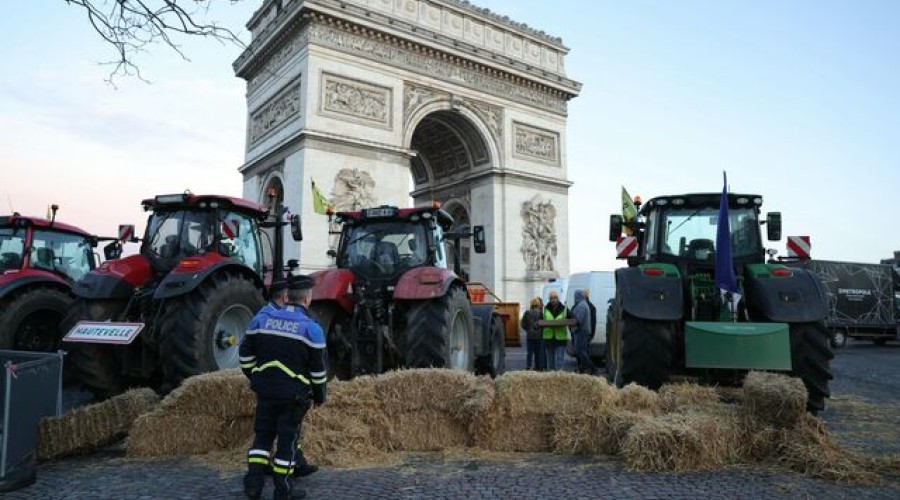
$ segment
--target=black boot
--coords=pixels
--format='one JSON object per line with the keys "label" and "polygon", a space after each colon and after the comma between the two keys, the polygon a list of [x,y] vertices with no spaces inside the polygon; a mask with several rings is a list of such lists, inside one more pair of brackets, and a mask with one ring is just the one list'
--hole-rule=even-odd
{"label": "black boot", "polygon": [[317,466],[309,464],[300,448],[298,446],[296,456],[296,460],[297,466],[293,469],[292,476],[293,478],[306,477],[320,470]]}
{"label": "black boot", "polygon": [[252,500],[256,500],[260,498],[264,486],[265,476],[257,474],[248,473],[244,477],[243,482],[245,495]]}
{"label": "black boot", "polygon": [[299,500],[305,498],[307,495],[305,490],[297,486],[293,486],[290,490],[286,491],[276,489],[273,494],[273,500]]}

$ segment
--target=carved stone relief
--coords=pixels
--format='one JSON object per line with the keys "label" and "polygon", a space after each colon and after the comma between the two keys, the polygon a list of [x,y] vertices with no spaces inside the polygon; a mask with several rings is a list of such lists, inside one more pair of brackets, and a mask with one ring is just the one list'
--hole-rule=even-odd
{"label": "carved stone relief", "polygon": [[308,43],[308,31],[304,29],[294,33],[276,50],[272,54],[266,61],[259,70],[254,73],[253,77],[248,80],[247,88],[250,93],[254,91],[265,81],[273,77],[289,58],[300,52],[303,47]]}
{"label": "carved stone relief", "polygon": [[309,28],[309,41],[347,53],[359,55],[371,60],[390,64],[449,82],[520,102],[564,115],[567,108],[567,101],[563,98],[538,89],[517,84],[505,78],[495,76],[435,57],[426,53],[414,50],[321,24],[312,24]]}
{"label": "carved stone relief", "polygon": [[514,144],[514,155],[520,157],[527,159],[534,159],[557,166],[560,164],[559,149],[559,134],[555,132],[525,125],[514,121],[513,126],[515,143]]}
{"label": "carved stone relief", "polygon": [[503,134],[503,108],[489,104],[477,101],[467,101],[483,119],[498,140],[502,140]]}
{"label": "carved stone relief", "polygon": [[[450,93],[407,82],[404,86],[404,123],[408,123],[411,117],[420,107],[437,100],[443,99],[453,101],[457,99]],[[481,118],[495,136],[498,141],[502,141],[503,133],[504,111],[502,107],[475,100],[463,99],[461,102],[473,109]]]}
{"label": "carved stone relief", "polygon": [[277,94],[265,104],[255,111],[251,112],[248,128],[248,147],[256,143],[293,117],[300,113],[300,81],[288,86]]}
{"label": "carved stone relief", "polygon": [[557,255],[557,238],[555,226],[557,211],[552,201],[542,201],[539,194],[522,204],[521,215],[523,219],[523,228],[522,233],[523,241],[521,249],[526,266],[527,271],[532,273],[555,272],[554,261]]}
{"label": "carved stone relief", "polygon": [[380,86],[323,72],[321,88],[321,111],[327,114],[328,112],[348,116],[391,128],[392,92],[390,88]]}
{"label": "carved stone relief", "polygon": [[[335,212],[353,211],[376,206],[377,202],[374,194],[375,182],[369,172],[354,168],[354,169],[340,169],[335,177],[330,200]],[[329,224],[332,235],[329,246],[336,249],[339,234],[333,234],[340,231],[340,225],[333,221]]]}

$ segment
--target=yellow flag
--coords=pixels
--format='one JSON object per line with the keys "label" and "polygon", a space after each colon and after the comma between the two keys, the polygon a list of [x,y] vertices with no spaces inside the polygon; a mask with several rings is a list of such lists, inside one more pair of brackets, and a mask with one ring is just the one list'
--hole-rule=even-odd
{"label": "yellow flag", "polygon": [[317,187],[314,181],[312,181],[312,190],[314,209],[315,213],[322,214],[326,214],[329,208],[333,208],[331,204],[320,191]]}
{"label": "yellow flag", "polygon": [[[626,223],[633,221],[637,218],[637,209],[633,202],[631,197],[623,185],[622,187],[622,213],[623,219]],[[626,234],[630,236],[633,232],[632,229],[626,226],[625,230]]]}

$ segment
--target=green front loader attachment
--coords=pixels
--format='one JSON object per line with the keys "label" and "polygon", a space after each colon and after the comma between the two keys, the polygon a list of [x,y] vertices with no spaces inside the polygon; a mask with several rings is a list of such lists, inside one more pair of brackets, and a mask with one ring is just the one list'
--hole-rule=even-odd
{"label": "green front loader attachment", "polygon": [[689,368],[752,369],[791,371],[792,367],[789,328],[787,323],[745,323],[689,321],[685,325],[685,365]]}

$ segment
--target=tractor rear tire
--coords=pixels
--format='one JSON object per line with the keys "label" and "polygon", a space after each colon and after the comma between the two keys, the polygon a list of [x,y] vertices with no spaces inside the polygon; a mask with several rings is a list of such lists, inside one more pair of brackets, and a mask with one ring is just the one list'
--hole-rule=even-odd
{"label": "tractor rear tire", "polygon": [[667,381],[672,368],[674,353],[674,332],[671,323],[640,319],[623,312],[619,329],[620,335],[619,358],[615,364],[616,369],[614,383],[620,388],[632,382],[656,390]]}
{"label": "tractor rear tire", "polygon": [[[123,347],[104,344],[98,344],[79,342],[73,342],[62,345],[68,353],[63,362],[70,367],[74,379],[101,401],[124,392],[128,386],[127,379],[123,374],[118,352]],[[60,335],[67,333],[80,321],[103,321],[112,319],[126,305],[116,301],[106,301],[78,299],[72,305],[60,325]]]}
{"label": "tractor rear tire", "polygon": [[0,306],[0,349],[10,349],[27,351],[52,352],[58,349],[61,337],[59,326],[73,302],[72,296],[59,289],[33,285]]}
{"label": "tractor rear tire", "polygon": [[432,367],[458,369],[473,372],[475,365],[475,335],[472,311],[465,291],[458,287],[453,287],[444,296],[434,299],[413,302],[407,311],[406,331],[404,336],[406,344],[405,353],[406,367],[411,368],[421,368]]}
{"label": "tractor rear tire", "polygon": [[791,352],[793,369],[793,374],[801,378],[808,391],[807,410],[814,414],[825,409],[825,398],[830,396],[829,382],[833,377],[830,368],[830,361],[834,356],[830,346],[830,339],[824,324],[819,323],[799,323],[790,325]]}
{"label": "tractor rear tire", "polygon": [[504,326],[501,318],[496,314],[492,316],[491,329],[492,344],[491,359],[492,377],[497,377],[505,373],[505,335]]}
{"label": "tractor rear tire", "polygon": [[338,305],[329,301],[325,303],[312,303],[309,308],[312,316],[322,328],[325,334],[328,357],[327,362],[328,379],[348,380],[352,378],[352,361],[351,354],[347,352],[346,346],[341,344],[336,329],[341,328],[346,328],[349,323],[349,318],[346,312]]}
{"label": "tractor rear tire", "polygon": [[186,378],[206,372],[239,367],[239,347],[250,321],[265,303],[260,289],[251,281],[237,274],[221,273],[212,276],[188,294],[169,303],[161,321],[160,357],[162,366],[163,382],[161,389],[165,393],[176,388]]}

